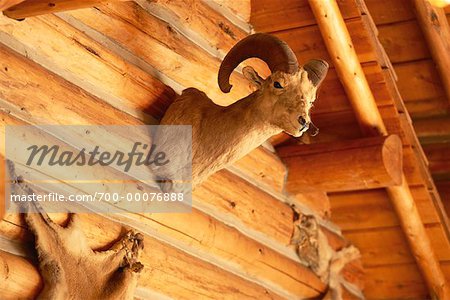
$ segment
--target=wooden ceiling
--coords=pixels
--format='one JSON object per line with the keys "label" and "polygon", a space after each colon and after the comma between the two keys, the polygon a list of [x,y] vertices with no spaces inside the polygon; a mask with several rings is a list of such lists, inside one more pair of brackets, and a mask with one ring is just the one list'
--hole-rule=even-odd
{"label": "wooden ceiling", "polygon": [[[442,208],[426,166],[427,161],[413,131],[408,111],[412,110],[411,115],[417,128],[417,134],[428,156],[434,150],[434,157],[440,159],[442,169],[445,165],[445,159],[450,159],[444,133],[429,149],[419,127],[433,125],[438,132],[445,131],[449,100],[445,95],[425,41],[416,20],[411,1],[375,1],[338,1],[339,6],[370,87],[389,133],[399,133],[404,143],[404,171],[429,237],[446,276],[450,278],[449,262],[450,252],[448,236],[447,216],[442,215]],[[358,192],[328,193],[331,204],[331,219],[341,226],[346,236],[362,250],[366,276],[365,295],[370,299],[427,298],[428,292],[415,261],[389,198],[384,189]],[[292,46],[301,62],[314,58],[330,59],[307,1],[255,1],[252,7],[252,23],[257,31],[270,32],[282,38]],[[332,69],[321,90],[313,112],[313,120],[321,130],[317,137],[302,140],[307,143],[317,143],[358,138],[362,135],[343,86]],[[283,136],[273,140],[284,153],[287,146],[298,142]],[[432,174],[437,180],[435,163],[429,156]],[[442,197],[446,199],[446,184],[437,181],[443,192]],[[423,57],[413,57],[414,52],[420,53]],[[421,125],[422,120],[426,125]]]}
{"label": "wooden ceiling", "polygon": [[[235,42],[248,34],[247,18],[256,30],[277,35],[291,46],[301,62],[314,58],[326,59],[332,65],[313,111],[313,120],[320,129],[318,137],[303,137],[301,143],[336,145],[366,136],[334,64],[307,0],[256,0],[250,1],[193,1],[189,3],[165,0],[99,4],[95,8],[29,18],[21,23],[2,17],[0,26],[0,124],[117,124],[138,124],[157,122],[178,91],[190,85],[206,91],[221,104],[229,104],[250,91],[240,74],[233,75],[235,87],[230,95],[223,95],[215,85],[219,61]],[[288,246],[296,213],[289,205],[316,213],[332,247],[338,249],[347,244],[333,224],[339,225],[344,236],[361,250],[365,275],[357,264],[345,270],[345,279],[359,287],[365,286],[364,293],[368,299],[424,299],[430,297],[428,286],[430,276],[422,276],[423,266],[417,263],[405,232],[404,221],[397,214],[385,187],[393,182],[363,188],[354,186],[344,190],[299,191],[284,184],[287,175],[300,177],[309,170],[290,172],[276,154],[260,147],[233,166],[216,174],[194,192],[195,204],[191,215],[118,215],[111,219],[93,215],[83,216],[83,226],[93,248],[101,247],[117,238],[127,224],[145,231],[149,245],[143,259],[148,271],[143,273],[139,286],[162,295],[180,299],[198,296],[217,299],[226,294],[239,298],[287,298],[319,296],[326,286],[308,269],[301,264]],[[450,249],[448,219],[441,202],[450,203],[450,133],[449,100],[410,0],[339,0],[338,4],[369,87],[388,133],[401,137],[403,156],[403,170],[413,199],[444,276],[450,280]],[[24,257],[31,237],[18,216],[9,214],[0,225],[1,245]],[[39,278],[31,264],[15,255],[0,252],[0,256],[14,265],[16,278],[29,278],[30,289],[26,291],[17,284],[12,295],[30,297],[40,286]],[[293,147],[298,151],[312,150],[285,136],[280,136],[272,140],[282,156]],[[268,75],[267,68],[260,63],[251,62],[260,74]],[[64,222],[66,215],[54,215],[56,222]],[[97,1],[88,1],[83,2],[87,7]],[[64,3],[73,1],[58,0],[53,2]],[[3,1],[10,5],[18,1]],[[435,182],[441,194],[436,193]]]}

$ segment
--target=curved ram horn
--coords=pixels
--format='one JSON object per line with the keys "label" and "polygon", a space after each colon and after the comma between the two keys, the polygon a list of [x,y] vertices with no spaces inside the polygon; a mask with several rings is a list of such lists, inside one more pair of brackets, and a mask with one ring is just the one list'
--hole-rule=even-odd
{"label": "curved ram horn", "polygon": [[308,61],[303,67],[303,68],[308,74],[308,78],[309,78],[315,87],[319,86],[325,77],[328,71],[329,66],[327,62],[323,60],[320,60],[315,59]]}
{"label": "curved ram horn", "polygon": [[286,73],[293,73],[297,72],[299,68],[296,56],[286,43],[274,36],[262,33],[258,33],[249,36],[243,39],[232,48],[225,57],[220,67],[218,77],[218,84],[223,93],[228,93],[231,89],[232,85],[230,85],[229,80],[231,74],[236,67],[243,61],[249,58],[255,57],[260,59],[267,63],[272,73],[278,71],[282,71]]}

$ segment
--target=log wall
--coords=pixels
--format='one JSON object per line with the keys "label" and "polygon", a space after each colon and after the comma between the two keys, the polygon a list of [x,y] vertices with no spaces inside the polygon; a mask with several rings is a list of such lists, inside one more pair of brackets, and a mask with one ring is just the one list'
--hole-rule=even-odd
{"label": "log wall", "polygon": [[[221,59],[234,44],[249,33],[248,21],[251,4],[247,1],[166,1],[105,2],[92,8],[27,18],[20,22],[0,16],[0,141],[4,138],[4,126],[10,124],[111,124],[130,125],[157,124],[176,94],[186,87],[195,87],[203,90],[218,104],[227,105],[248,94],[250,89],[240,73],[232,74],[233,91],[229,94],[220,93],[215,80]],[[326,285],[309,269],[302,264],[293,248],[289,246],[297,213],[315,214],[319,210],[313,205],[318,194],[306,194],[296,198],[288,197],[284,192],[285,166],[275,153],[260,146],[233,166],[214,175],[194,192],[194,207],[191,214],[132,214],[126,212],[112,216],[81,215],[83,228],[92,247],[98,249],[112,243],[130,226],[144,232],[146,245],[142,260],[145,267],[139,282],[137,297],[191,299],[201,297],[215,299],[226,297],[237,299],[294,299],[318,296],[326,290]],[[2,275],[0,286],[2,299],[31,298],[42,285],[30,253],[32,239],[22,219],[17,214],[6,214],[0,225],[0,269],[9,268],[18,272]],[[336,225],[316,214],[320,224],[336,251],[347,244]],[[360,265],[348,266],[349,281],[357,282],[362,275]],[[268,74],[267,66],[259,62],[250,61],[260,74]],[[67,217],[63,214],[52,214],[51,218],[62,224]],[[69,193],[74,188],[66,184],[58,188]],[[328,198],[323,194],[319,199],[328,205]],[[0,151],[3,155],[5,150],[2,142]]]}

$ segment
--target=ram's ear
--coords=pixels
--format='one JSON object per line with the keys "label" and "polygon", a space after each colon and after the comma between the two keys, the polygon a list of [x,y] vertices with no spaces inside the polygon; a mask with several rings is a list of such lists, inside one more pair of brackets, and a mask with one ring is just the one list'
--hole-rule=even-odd
{"label": "ram's ear", "polygon": [[262,87],[264,80],[263,78],[259,76],[257,72],[251,67],[249,66],[245,66],[242,71],[245,78],[249,81],[258,89],[259,89]]}

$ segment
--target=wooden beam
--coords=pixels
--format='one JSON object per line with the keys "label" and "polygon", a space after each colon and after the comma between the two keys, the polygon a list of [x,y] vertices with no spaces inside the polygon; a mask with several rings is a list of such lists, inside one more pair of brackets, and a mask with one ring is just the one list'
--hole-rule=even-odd
{"label": "wooden beam", "polygon": [[2,299],[33,299],[40,290],[41,290],[43,282],[41,277],[35,266],[23,257],[17,256],[0,250],[0,287]]}
{"label": "wooden beam", "polygon": [[417,134],[422,144],[439,143],[448,140],[450,137],[450,117],[446,116],[442,117],[426,118],[414,121],[414,126]]}
{"label": "wooden beam", "polygon": [[[366,134],[379,134],[386,135],[387,131],[377,107],[372,93],[368,85],[354,49],[350,36],[335,0],[309,0],[328,50],[348,95],[360,124]],[[404,175],[401,185],[387,188],[388,192],[414,255],[432,296],[442,299],[450,299],[450,289],[435,254],[420,217],[419,212]]]}
{"label": "wooden beam", "polygon": [[[277,294],[255,283],[221,268],[214,263],[208,262],[159,240],[152,234],[145,234],[144,241],[146,246],[141,254],[140,260],[145,266],[138,280],[138,286],[145,289],[154,290],[169,297],[178,299],[191,298],[195,295],[201,294],[206,297],[215,299],[220,298],[225,294],[238,298],[245,297],[267,299],[271,298],[280,299]],[[80,219],[80,227],[86,235],[89,246],[93,249],[103,249],[118,240],[129,228],[123,225],[96,214],[87,213],[78,215]],[[13,226],[10,231],[5,233],[14,236],[13,241],[21,245],[32,242],[33,240],[24,223],[18,214],[9,214],[8,219],[8,224]],[[16,289],[20,296],[11,299],[30,299],[34,297],[27,296],[32,290],[24,287],[23,283],[28,282],[30,287],[38,286],[39,277],[31,276],[21,273],[20,290]],[[49,214],[52,220],[58,224],[66,224],[68,215],[62,213]],[[16,269],[16,261],[10,261],[10,270]],[[1,227],[0,235],[6,236]],[[315,297],[312,293],[304,297]],[[36,272],[30,270],[30,275]],[[173,282],[180,282],[174,286]],[[11,288],[7,284],[6,289]],[[316,290],[315,295],[320,294]],[[239,285],[239,289],[234,288]]]}
{"label": "wooden beam", "polygon": [[6,200],[5,202],[6,189],[5,191],[6,176],[5,161],[4,157],[0,153],[0,223],[3,218],[5,213],[6,206],[5,208],[5,206]]}
{"label": "wooden beam", "polygon": [[286,186],[287,191],[294,194],[319,190],[323,190],[328,192],[347,191],[378,188],[401,184],[402,174],[402,144],[400,138],[394,134],[390,136],[369,138],[341,142],[282,147],[278,148],[280,157],[285,161],[289,169]]}
{"label": "wooden beam", "polygon": [[433,7],[427,0],[414,0],[413,2],[417,19],[424,34],[431,52],[434,61],[437,66],[445,92],[446,92],[447,99],[450,103],[450,27],[447,21],[445,11],[441,8]]}
{"label": "wooden beam", "polygon": [[[315,0],[309,0],[309,2],[318,22],[321,33],[328,51],[341,81],[353,107],[361,128],[366,135],[373,135],[382,134],[386,132],[382,119],[367,81],[357,56],[354,46],[347,28],[336,2],[331,0],[325,1],[322,4]],[[368,99],[365,101],[359,101],[359,99]]]}
{"label": "wooden beam", "polygon": [[[232,13],[236,15],[244,21],[248,23],[249,23],[251,15],[251,0],[211,0],[221,7],[225,8],[231,11]],[[205,2],[209,5],[208,1]]]}
{"label": "wooden beam", "polygon": [[436,7],[443,8],[450,5],[450,0],[427,0],[431,5]]}
{"label": "wooden beam", "polygon": [[103,2],[114,1],[130,1],[128,0],[79,0],[75,1],[71,0],[30,0],[26,1],[18,1],[19,3],[17,5],[11,6],[8,9],[4,10],[4,15],[10,18],[19,20],[26,18],[40,15],[84,8],[92,7],[98,4]]}
{"label": "wooden beam", "polygon": [[24,2],[24,0],[0,0],[0,11],[3,11],[18,4],[22,2]]}

